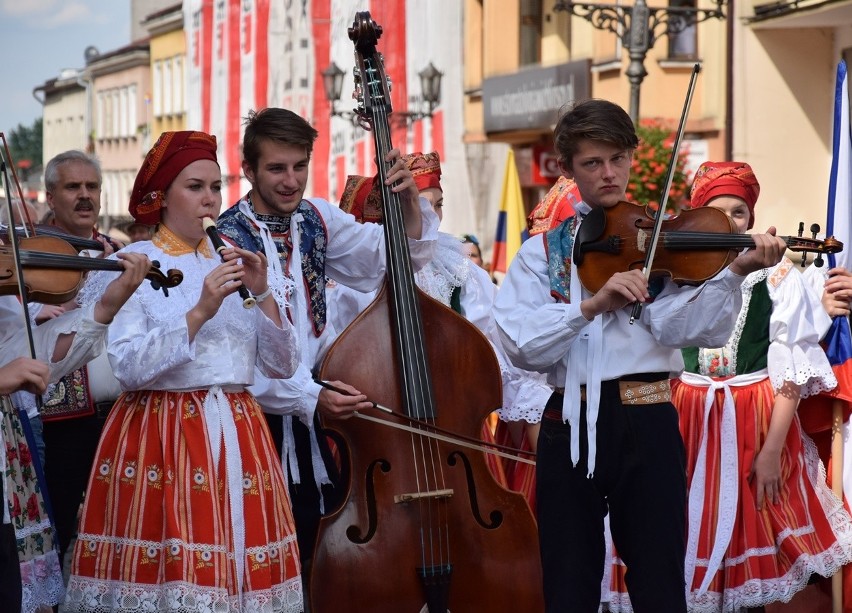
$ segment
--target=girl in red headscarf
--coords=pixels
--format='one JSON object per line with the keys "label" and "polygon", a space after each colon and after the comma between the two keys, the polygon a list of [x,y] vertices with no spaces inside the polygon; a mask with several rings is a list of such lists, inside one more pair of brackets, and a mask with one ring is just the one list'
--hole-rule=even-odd
{"label": "girl in red headscarf", "polygon": [[[743,306],[731,338],[724,347],[684,349],[685,371],[672,387],[672,401],[679,413],[681,433],[685,442],[688,485],[688,525],[685,570],[689,609],[692,613],[741,611],[778,601],[787,602],[806,585],[813,574],[829,577],[852,559],[852,520],[824,482],[824,470],[812,441],[802,431],[796,411],[800,398],[834,387],[837,382],[818,341],[831,323],[815,294],[809,290],[793,263],[785,257],[778,265],[749,274],[742,284]],[[759,185],[748,163],[706,163],[697,172],[691,192],[691,207],[714,206],[727,214],[740,234],[752,228]],[[614,568],[611,611],[632,611],[624,586],[625,567],[618,562]]]}
{"label": "girl in red headscarf", "polygon": [[[146,285],[138,289],[113,321],[108,334],[108,355],[114,372],[124,391],[110,413],[95,457],[74,556],[66,604],[67,611],[270,611],[294,613],[303,611],[299,560],[294,525],[282,470],[259,405],[246,388],[253,383],[255,367],[273,379],[291,376],[299,358],[295,331],[269,292],[264,256],[239,249],[225,249],[220,258],[203,228],[203,218],[216,219],[221,205],[221,172],[217,163],[215,138],[202,132],[165,132],[147,155],[131,194],[130,211],[136,222],[158,226],[152,240],[134,243],[122,250],[145,253],[165,270],[178,269],[184,280],[165,295]],[[88,280],[81,297],[97,296],[105,274],[97,273]],[[257,305],[247,311],[236,290],[242,285],[255,295]]]}

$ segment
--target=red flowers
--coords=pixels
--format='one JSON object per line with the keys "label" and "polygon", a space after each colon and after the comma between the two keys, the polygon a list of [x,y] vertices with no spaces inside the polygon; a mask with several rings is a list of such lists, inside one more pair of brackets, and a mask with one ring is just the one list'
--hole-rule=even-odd
{"label": "red flowers", "polygon": [[[674,139],[674,130],[667,127],[658,119],[642,119],[637,127],[637,133],[639,137],[639,145],[634,154],[631,180],[627,187],[627,199],[632,202],[645,205],[653,203],[655,210],[659,205],[671,154],[671,149]],[[685,168],[689,148],[682,146],[677,158],[676,169],[672,182],[667,205],[667,213],[677,214],[687,199],[690,177]]]}

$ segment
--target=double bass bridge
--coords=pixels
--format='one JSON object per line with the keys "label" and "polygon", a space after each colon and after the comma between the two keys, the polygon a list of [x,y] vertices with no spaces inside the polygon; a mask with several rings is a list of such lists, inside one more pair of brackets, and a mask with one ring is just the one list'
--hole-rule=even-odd
{"label": "double bass bridge", "polygon": [[448,499],[454,495],[454,490],[450,488],[442,489],[424,492],[419,492],[399,494],[394,496],[394,503],[399,504],[406,503],[424,499]]}

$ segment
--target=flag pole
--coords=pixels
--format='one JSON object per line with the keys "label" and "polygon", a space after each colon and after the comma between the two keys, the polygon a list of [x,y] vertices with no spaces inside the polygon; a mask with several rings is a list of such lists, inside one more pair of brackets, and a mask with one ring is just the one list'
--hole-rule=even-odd
{"label": "flag pole", "polygon": [[[831,476],[832,490],[842,502],[843,498],[843,439],[842,432],[844,403],[839,399],[834,399],[832,403],[833,414],[832,418],[831,459]],[[843,613],[843,572],[840,568],[832,577],[832,613]]]}

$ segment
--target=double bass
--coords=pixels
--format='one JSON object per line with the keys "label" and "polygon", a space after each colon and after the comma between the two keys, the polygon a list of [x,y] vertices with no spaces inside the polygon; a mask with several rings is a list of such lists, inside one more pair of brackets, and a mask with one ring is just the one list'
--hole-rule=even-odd
{"label": "double bass", "polygon": [[[501,405],[502,386],[498,363],[488,340],[469,322],[415,287],[398,195],[384,186],[383,197],[387,275],[377,298],[335,339],[319,370],[320,379],[345,381],[394,414],[368,410],[370,420],[353,418],[330,425],[343,444],[342,454],[348,482],[345,500],[337,511],[321,520],[308,587],[310,610],[314,613],[444,613],[451,612],[536,613],[544,610],[537,530],[530,508],[523,497],[500,486],[490,473],[483,452],[432,437],[430,425],[475,438],[486,416]],[[383,161],[391,147],[388,115],[391,111],[388,83],[376,45],[382,31],[366,12],[359,12],[348,32],[356,47],[356,82],[362,96],[360,114],[373,131],[379,163],[379,184],[383,186],[388,169]],[[376,418],[415,427],[402,430],[375,424]]]}

